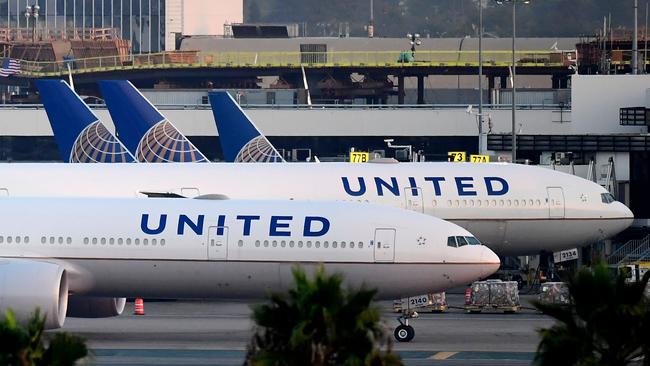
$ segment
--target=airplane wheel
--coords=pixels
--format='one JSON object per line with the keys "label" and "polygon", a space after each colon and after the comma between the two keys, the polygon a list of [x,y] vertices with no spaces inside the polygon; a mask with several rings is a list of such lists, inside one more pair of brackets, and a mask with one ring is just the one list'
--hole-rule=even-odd
{"label": "airplane wheel", "polygon": [[414,329],[412,326],[408,325],[400,325],[395,329],[394,334],[395,339],[399,342],[409,342],[413,339],[415,334]]}

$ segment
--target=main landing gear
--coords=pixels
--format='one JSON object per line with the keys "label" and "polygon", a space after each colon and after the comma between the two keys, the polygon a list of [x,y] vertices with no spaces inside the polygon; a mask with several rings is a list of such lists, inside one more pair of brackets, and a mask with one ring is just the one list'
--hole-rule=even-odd
{"label": "main landing gear", "polygon": [[397,319],[400,324],[395,328],[394,335],[395,339],[399,342],[410,342],[414,338],[415,334],[414,328],[409,324],[409,319],[416,318],[419,316],[417,312],[409,310],[405,310]]}

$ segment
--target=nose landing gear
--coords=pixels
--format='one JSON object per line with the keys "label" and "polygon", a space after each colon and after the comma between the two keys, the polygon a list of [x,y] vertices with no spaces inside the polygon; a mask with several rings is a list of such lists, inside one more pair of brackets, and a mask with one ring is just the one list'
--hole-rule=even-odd
{"label": "nose landing gear", "polygon": [[402,313],[397,319],[400,324],[396,327],[394,331],[394,335],[395,339],[399,342],[410,342],[414,338],[415,334],[414,328],[409,325],[409,319],[416,318],[419,316],[417,312],[408,310]]}

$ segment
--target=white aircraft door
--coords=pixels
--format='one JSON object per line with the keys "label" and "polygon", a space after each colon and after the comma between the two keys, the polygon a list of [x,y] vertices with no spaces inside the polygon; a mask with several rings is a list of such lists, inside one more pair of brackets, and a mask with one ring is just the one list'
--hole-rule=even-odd
{"label": "white aircraft door", "polygon": [[423,197],[421,188],[416,187],[412,188],[409,187],[404,189],[404,193],[406,209],[422,213],[424,212]]}
{"label": "white aircraft door", "polygon": [[374,248],[374,254],[375,262],[394,262],[395,243],[396,229],[375,229]]}
{"label": "white aircraft door", "polygon": [[563,189],[560,187],[547,187],[548,198],[549,210],[549,218],[565,218],[565,201],[563,193]]}
{"label": "white aircraft door", "polygon": [[208,260],[223,260],[227,259],[228,239],[228,227],[220,227],[212,226],[208,228]]}

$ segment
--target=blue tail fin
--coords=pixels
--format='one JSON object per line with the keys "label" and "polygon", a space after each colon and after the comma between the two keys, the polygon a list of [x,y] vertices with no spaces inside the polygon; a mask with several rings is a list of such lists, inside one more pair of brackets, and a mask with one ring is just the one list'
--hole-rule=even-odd
{"label": "blue tail fin", "polygon": [[119,162],[131,162],[135,161],[134,157],[130,154],[124,145],[113,135],[75,92],[63,80],[37,80],[36,84],[50,122],[62,158],[64,162],[79,163],[100,162],[104,163]]}
{"label": "blue tail fin", "polygon": [[221,144],[225,160],[228,162],[284,162],[284,160],[275,148],[268,140],[257,128],[232,97],[231,95],[224,91],[213,91],[209,93],[209,97]]}
{"label": "blue tail fin", "polygon": [[128,81],[100,81],[99,83],[103,96],[119,135],[127,147],[140,162],[208,162],[207,158],[168,120]]}

